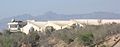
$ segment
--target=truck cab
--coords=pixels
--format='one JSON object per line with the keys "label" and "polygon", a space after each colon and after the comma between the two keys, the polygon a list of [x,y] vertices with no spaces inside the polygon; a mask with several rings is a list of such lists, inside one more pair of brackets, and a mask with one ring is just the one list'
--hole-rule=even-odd
{"label": "truck cab", "polygon": [[21,21],[16,21],[14,18],[13,21],[12,19],[10,23],[8,23],[8,28],[10,31],[11,32],[15,32],[22,31],[22,28],[28,23]]}

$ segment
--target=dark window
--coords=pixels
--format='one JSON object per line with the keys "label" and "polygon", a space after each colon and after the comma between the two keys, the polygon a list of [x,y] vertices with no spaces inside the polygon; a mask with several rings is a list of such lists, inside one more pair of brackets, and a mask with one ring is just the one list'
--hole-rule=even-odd
{"label": "dark window", "polygon": [[10,24],[10,28],[17,28],[17,25],[16,24],[12,24],[11,26]]}

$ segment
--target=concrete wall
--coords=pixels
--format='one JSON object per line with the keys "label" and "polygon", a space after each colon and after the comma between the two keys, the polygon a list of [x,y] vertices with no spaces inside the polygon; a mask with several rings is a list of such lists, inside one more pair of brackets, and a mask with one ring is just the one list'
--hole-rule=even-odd
{"label": "concrete wall", "polygon": [[[107,24],[115,22],[116,23],[120,23],[120,19],[76,19],[77,22],[86,24],[91,25],[96,25],[103,24]],[[101,21],[101,23],[98,22]]]}

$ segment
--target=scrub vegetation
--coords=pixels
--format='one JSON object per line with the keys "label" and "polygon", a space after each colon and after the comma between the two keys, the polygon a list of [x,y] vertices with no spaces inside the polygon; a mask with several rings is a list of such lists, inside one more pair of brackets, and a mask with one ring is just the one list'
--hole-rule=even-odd
{"label": "scrub vegetation", "polygon": [[105,42],[108,37],[119,34],[120,32],[120,24],[105,24],[103,25],[84,25],[86,26],[79,29],[73,28],[67,29],[69,28],[67,28],[59,30],[55,30],[52,28],[50,28],[46,29],[44,33],[38,32],[35,31],[31,32],[27,35],[21,32],[12,33],[7,30],[6,30],[2,33],[0,33],[0,47],[85,47],[83,46],[94,47],[96,46],[101,47],[109,47],[109,45],[106,45],[102,43]]}

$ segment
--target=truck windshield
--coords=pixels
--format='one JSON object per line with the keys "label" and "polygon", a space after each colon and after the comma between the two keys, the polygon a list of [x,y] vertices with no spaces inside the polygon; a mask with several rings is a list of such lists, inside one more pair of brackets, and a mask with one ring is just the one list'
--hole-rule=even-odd
{"label": "truck windshield", "polygon": [[10,28],[17,28],[17,25],[16,24],[12,24],[11,26],[10,24]]}

